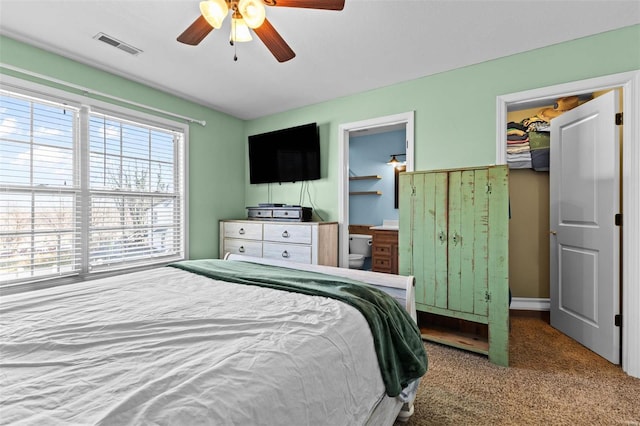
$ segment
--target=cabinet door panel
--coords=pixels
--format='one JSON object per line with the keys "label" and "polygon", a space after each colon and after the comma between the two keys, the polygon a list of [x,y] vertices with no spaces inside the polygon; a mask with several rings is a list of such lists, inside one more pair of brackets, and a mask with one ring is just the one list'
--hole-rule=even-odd
{"label": "cabinet door panel", "polygon": [[460,311],[465,312],[473,312],[474,300],[474,243],[475,229],[476,175],[476,170],[468,170],[461,173],[461,219],[459,227],[459,234],[458,243],[460,247],[460,275],[461,279],[460,284]]}
{"label": "cabinet door panel", "polygon": [[[434,250],[435,238],[435,210],[434,210],[435,178],[433,174],[411,174],[410,189],[408,196],[411,202],[411,209],[413,213],[410,217],[410,224],[407,230],[401,216],[400,221],[401,228],[400,233],[400,246],[407,245],[411,250],[407,253],[401,252],[400,258],[403,269],[404,267],[403,253],[410,259],[410,270],[400,272],[409,275],[416,275],[416,286],[415,295],[417,303],[431,306],[435,305],[435,280],[436,274]],[[406,231],[410,235],[407,242],[403,244],[403,236]]]}
{"label": "cabinet door panel", "polygon": [[441,308],[447,308],[448,302],[448,250],[449,216],[448,212],[449,198],[449,174],[445,172],[434,174],[435,182],[434,181],[433,207],[433,211],[435,211],[435,223],[434,232],[437,236],[434,240],[435,276],[434,284],[435,296],[435,306]]}
{"label": "cabinet door panel", "polygon": [[473,277],[469,277],[473,282],[473,309],[469,311],[479,315],[486,316],[488,312],[486,296],[488,279],[488,268],[487,264],[488,242],[489,199],[488,188],[488,170],[477,170],[475,174],[474,226],[472,257],[481,261],[474,260],[473,265]]}
{"label": "cabinet door panel", "polygon": [[[415,229],[414,222],[414,203],[415,199],[414,192],[414,180],[418,179],[419,175],[401,173],[399,177],[399,225],[399,273],[402,275],[416,275],[414,267],[413,248],[413,233]],[[419,280],[416,280],[415,297],[417,303],[423,303],[424,297],[423,293],[424,286],[419,284]]]}
{"label": "cabinet door panel", "polygon": [[449,224],[448,247],[449,262],[448,265],[448,303],[447,308],[456,311],[461,311],[461,273],[462,269],[461,254],[461,224],[463,220],[462,201],[462,172],[456,171],[449,173]]}
{"label": "cabinet door panel", "polygon": [[[412,251],[408,256],[411,256],[413,269],[408,273],[417,277],[415,295],[417,304],[433,305],[435,302],[434,280],[435,276],[435,271],[433,258],[428,255],[433,243],[432,237],[433,231],[433,226],[429,227],[428,224],[430,220],[426,214],[426,203],[433,197],[429,197],[429,185],[424,182],[427,176],[420,174],[412,175],[412,207],[413,213],[409,232],[413,234],[410,240]],[[431,185],[431,191],[433,191],[433,185]],[[433,223],[432,217],[430,222]]]}

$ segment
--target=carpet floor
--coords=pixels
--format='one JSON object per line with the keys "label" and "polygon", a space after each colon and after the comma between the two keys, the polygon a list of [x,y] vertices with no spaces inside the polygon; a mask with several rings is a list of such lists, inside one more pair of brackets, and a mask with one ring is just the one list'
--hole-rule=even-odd
{"label": "carpet floor", "polygon": [[640,425],[640,380],[626,375],[619,366],[613,365],[553,328],[544,319],[529,317],[512,317],[510,336],[510,367],[502,367],[489,363],[488,357],[425,341],[429,362],[428,371],[421,382],[415,403],[415,413],[407,423],[396,422],[395,426],[457,425]]}

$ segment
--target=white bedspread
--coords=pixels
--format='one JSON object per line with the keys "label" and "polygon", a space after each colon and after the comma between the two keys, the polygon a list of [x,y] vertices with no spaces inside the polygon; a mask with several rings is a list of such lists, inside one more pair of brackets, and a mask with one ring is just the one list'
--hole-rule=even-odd
{"label": "white bedspread", "polygon": [[173,268],[158,269],[0,298],[0,420],[1,424],[208,425],[362,425],[384,394],[384,386],[379,372],[371,334],[363,316],[351,306],[331,299],[221,282]]}

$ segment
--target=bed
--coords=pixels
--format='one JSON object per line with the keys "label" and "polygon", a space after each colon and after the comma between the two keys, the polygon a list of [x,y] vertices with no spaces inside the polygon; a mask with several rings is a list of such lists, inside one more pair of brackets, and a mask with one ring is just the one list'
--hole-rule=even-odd
{"label": "bed", "polygon": [[[98,424],[103,425],[148,424],[187,425],[388,425],[411,416],[417,385],[428,364],[415,322],[413,278],[346,269],[229,255],[223,260],[186,261],[157,269],[1,297],[0,309],[0,423],[5,424]],[[271,278],[276,275],[286,275],[286,285],[300,281],[302,290],[276,287]],[[372,320],[363,304],[382,299],[380,315]],[[356,294],[358,301],[335,299],[324,291]],[[390,336],[393,330],[379,328],[388,320],[400,335]],[[310,292],[310,288],[320,287],[320,295]],[[261,283],[250,282],[258,276]]]}

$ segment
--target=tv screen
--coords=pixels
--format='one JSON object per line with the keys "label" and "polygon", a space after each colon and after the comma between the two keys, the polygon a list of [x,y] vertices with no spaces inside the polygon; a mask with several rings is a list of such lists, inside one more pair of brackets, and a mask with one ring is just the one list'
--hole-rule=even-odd
{"label": "tv screen", "polygon": [[255,184],[259,183],[286,182],[295,182],[320,179],[320,144],[317,123],[310,123],[300,126],[249,136],[248,141],[249,151],[250,183]]}

